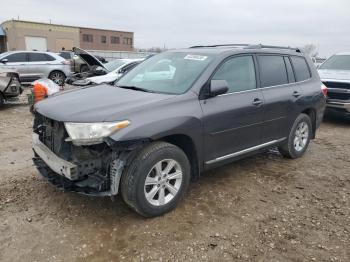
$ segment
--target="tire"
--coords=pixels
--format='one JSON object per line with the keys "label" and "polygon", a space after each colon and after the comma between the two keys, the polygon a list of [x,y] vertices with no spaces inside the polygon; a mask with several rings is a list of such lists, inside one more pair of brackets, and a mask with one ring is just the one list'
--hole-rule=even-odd
{"label": "tire", "polygon": [[[190,164],[188,159],[184,152],[176,146],[165,142],[154,142],[143,149],[137,154],[126,169],[121,179],[121,190],[122,196],[127,205],[143,216],[148,217],[158,216],[168,212],[175,208],[187,189],[190,181]],[[169,167],[173,166],[167,173],[167,167]],[[160,174],[163,174],[162,178],[158,178]],[[146,186],[146,177],[148,182]],[[170,177],[177,177],[172,179]]]}
{"label": "tire", "polygon": [[57,84],[57,85],[62,86],[63,86],[65,81],[66,77],[64,73],[60,71],[54,71],[52,72],[51,72],[48,78]]}
{"label": "tire", "polygon": [[3,96],[0,92],[0,107],[2,107],[3,106],[5,101]]}
{"label": "tire", "polygon": [[312,126],[310,117],[308,115],[301,113],[296,119],[291,129],[286,143],[282,145],[278,148],[280,152],[284,157],[293,159],[301,157],[307,149],[311,139],[312,133]]}

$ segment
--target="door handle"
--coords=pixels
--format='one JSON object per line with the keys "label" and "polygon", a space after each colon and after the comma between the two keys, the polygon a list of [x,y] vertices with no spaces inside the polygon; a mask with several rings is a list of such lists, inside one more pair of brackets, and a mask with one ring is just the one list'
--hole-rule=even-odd
{"label": "door handle", "polygon": [[252,103],[253,105],[258,106],[264,103],[263,102],[263,101],[258,98],[255,98]]}
{"label": "door handle", "polygon": [[302,95],[297,91],[294,91],[293,94],[294,97],[298,98],[298,97]]}

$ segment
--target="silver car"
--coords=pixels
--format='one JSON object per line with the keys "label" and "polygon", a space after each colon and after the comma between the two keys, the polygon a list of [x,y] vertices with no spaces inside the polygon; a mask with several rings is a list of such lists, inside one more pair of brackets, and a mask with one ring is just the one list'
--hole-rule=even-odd
{"label": "silver car", "polygon": [[29,51],[13,51],[0,54],[0,69],[15,70],[18,72],[21,83],[29,83],[35,80],[42,78],[48,78],[52,80],[59,85],[63,85],[67,76],[71,74],[70,62],[66,60],[58,55],[54,53],[49,52]]}
{"label": "silver car", "polygon": [[329,58],[320,66],[318,71],[322,82],[328,89],[327,110],[343,114],[344,115],[350,116],[350,52],[343,52],[334,55]]}

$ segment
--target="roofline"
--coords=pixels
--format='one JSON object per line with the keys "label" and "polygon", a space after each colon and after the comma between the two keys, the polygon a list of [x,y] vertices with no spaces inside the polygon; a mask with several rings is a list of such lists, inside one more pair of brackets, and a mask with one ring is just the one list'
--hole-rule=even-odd
{"label": "roofline", "polygon": [[85,29],[96,30],[100,30],[114,32],[118,32],[129,33],[133,34],[135,33],[130,31],[116,30],[100,28],[84,27],[76,26],[61,24],[48,23],[32,21],[25,20],[9,19],[11,20],[6,20],[1,23],[0,25],[1,27],[4,23],[11,22],[21,22],[35,24],[47,25],[58,26],[73,28],[78,29]]}

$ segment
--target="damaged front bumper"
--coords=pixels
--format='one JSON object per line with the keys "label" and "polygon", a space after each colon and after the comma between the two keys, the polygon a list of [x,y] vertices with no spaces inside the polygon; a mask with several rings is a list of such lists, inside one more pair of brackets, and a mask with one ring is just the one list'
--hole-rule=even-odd
{"label": "damaged front bumper", "polygon": [[85,172],[87,163],[72,163],[60,157],[50,150],[45,144],[40,141],[38,134],[34,133],[33,136],[33,149],[35,156],[33,157],[33,161],[39,172],[48,182],[60,190],[75,192],[82,194],[96,196],[113,196],[118,194],[119,184],[120,180],[126,161],[127,152],[120,152],[119,155],[112,153],[111,160],[108,166],[103,171],[95,172]]}

